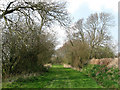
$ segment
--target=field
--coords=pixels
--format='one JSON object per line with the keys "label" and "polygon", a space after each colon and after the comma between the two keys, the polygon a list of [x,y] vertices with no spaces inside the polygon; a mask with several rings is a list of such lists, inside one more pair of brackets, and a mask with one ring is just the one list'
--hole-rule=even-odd
{"label": "field", "polygon": [[7,83],[3,82],[3,88],[102,88],[102,86],[98,85],[96,81],[87,75],[79,71],[74,70],[70,68],[65,68],[61,65],[53,65],[52,68],[50,68],[49,72],[44,73],[43,75],[31,77],[25,79],[23,78],[19,78],[15,81],[11,83],[5,82]]}

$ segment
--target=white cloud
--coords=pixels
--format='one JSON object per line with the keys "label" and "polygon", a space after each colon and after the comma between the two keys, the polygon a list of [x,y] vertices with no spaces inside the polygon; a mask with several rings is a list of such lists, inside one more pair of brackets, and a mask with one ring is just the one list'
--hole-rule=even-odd
{"label": "white cloud", "polygon": [[70,13],[74,13],[79,7],[83,2],[83,0],[65,0],[68,1],[68,10]]}
{"label": "white cloud", "polygon": [[90,9],[96,11],[101,11],[102,7],[104,7],[104,8],[113,10],[115,12],[119,11],[118,10],[118,1],[120,0],[99,0],[101,1],[95,0],[85,0],[86,2],[87,3],[88,3]]}
{"label": "white cloud", "polygon": [[63,28],[58,25],[54,25],[54,31],[57,32],[56,34],[59,46],[58,47],[62,45],[63,44],[65,39],[66,39],[66,33],[64,28]]}
{"label": "white cloud", "polygon": [[115,12],[119,11],[118,10],[118,3],[120,0],[65,0],[69,2],[68,10],[70,13],[74,13],[80,6],[81,5],[84,3],[88,3],[87,4],[90,10],[95,11],[101,11],[103,7],[107,9],[110,9],[114,11]]}

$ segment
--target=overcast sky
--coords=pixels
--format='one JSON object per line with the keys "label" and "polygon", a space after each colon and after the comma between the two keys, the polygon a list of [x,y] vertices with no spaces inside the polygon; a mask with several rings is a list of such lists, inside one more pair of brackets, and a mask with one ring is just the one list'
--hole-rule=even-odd
{"label": "overcast sky", "polygon": [[[79,19],[82,18],[86,18],[91,14],[96,12],[100,13],[98,12],[106,12],[110,13],[114,16],[115,20],[115,25],[114,27],[110,29],[110,34],[112,35],[114,43],[116,43],[117,45],[118,41],[118,3],[120,0],[66,0],[68,3],[67,8],[69,12],[73,18],[72,20],[75,22]],[[60,47],[63,43],[63,41],[65,37],[64,31],[62,30],[60,30],[60,28],[56,26],[55,29],[56,27],[59,32],[59,39],[61,43],[58,47]]]}

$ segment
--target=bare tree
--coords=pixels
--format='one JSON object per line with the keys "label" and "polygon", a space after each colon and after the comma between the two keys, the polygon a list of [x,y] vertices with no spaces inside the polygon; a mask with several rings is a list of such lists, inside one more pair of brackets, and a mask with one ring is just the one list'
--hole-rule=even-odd
{"label": "bare tree", "polygon": [[[36,19],[39,23],[40,21],[40,30],[41,30],[43,26],[49,26],[53,23],[57,21],[59,24],[60,22],[60,25],[66,26],[68,24],[69,20],[68,14],[66,8],[66,2],[48,2],[47,0],[45,1],[38,1],[37,3],[35,2],[28,2],[24,0],[23,1],[15,0],[16,1],[9,2],[7,6],[6,5],[6,9],[0,9],[0,14],[1,12],[0,19],[4,18],[5,21],[8,21],[13,23],[14,21],[15,23],[15,18],[14,20],[10,18],[11,15],[15,16],[16,13],[20,15],[25,17],[24,20],[25,18],[28,19],[26,18],[30,19],[26,21],[29,23],[31,22],[32,23],[36,21]],[[18,19],[20,19],[19,17]]]}
{"label": "bare tree", "polygon": [[113,17],[112,15],[108,13],[103,12],[101,13],[95,13],[90,15],[86,20],[80,19],[67,31],[68,33],[69,39],[67,43],[62,46],[63,50],[61,49],[64,54],[63,60],[67,60],[72,66],[81,68],[87,64],[90,59],[94,57],[95,58],[101,58],[110,57],[114,57],[114,54],[112,50],[108,44],[110,41],[111,43],[111,37],[108,31],[110,27],[114,26],[113,21],[114,23]]}
{"label": "bare tree", "polygon": [[108,30],[112,25],[113,27],[113,19],[112,15],[108,13],[103,13],[103,12],[101,13],[97,14],[99,13],[92,14],[88,17],[85,23],[85,30],[87,33],[87,43],[88,41],[91,48],[91,55],[92,53],[92,52],[94,49],[95,48],[98,46],[103,46],[107,44],[109,40],[110,41],[111,40],[111,36],[109,34]]}
{"label": "bare tree", "polygon": [[83,42],[85,41],[85,38],[83,25],[84,23],[83,24],[83,19],[79,19],[81,20],[78,20],[72,28],[73,28],[74,31],[75,29],[75,33],[73,33],[73,36],[76,38],[74,39],[78,39]]}
{"label": "bare tree", "polygon": [[72,30],[74,30],[73,34],[71,35],[73,35],[73,39],[75,39],[79,40],[83,42],[87,42],[89,45],[91,49],[91,53],[90,57],[92,58],[92,53],[94,50],[95,49],[99,46],[103,46],[107,44],[111,39],[111,35],[110,37],[108,30],[111,26],[114,26],[113,21],[114,23],[113,18],[113,16],[112,15],[108,13],[103,12],[101,13],[95,13],[90,15],[86,20],[87,21],[83,21],[83,19],[78,20],[72,28]]}

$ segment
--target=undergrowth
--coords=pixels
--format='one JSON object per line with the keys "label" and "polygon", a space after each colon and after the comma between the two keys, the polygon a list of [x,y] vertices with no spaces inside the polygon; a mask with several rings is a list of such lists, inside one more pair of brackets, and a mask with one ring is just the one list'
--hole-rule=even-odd
{"label": "undergrowth", "polygon": [[106,88],[118,88],[119,87],[118,83],[120,82],[118,81],[120,76],[119,73],[119,69],[117,68],[108,68],[104,65],[89,65],[85,67],[81,70],[84,74],[90,75],[89,76],[96,80],[96,82]]}

